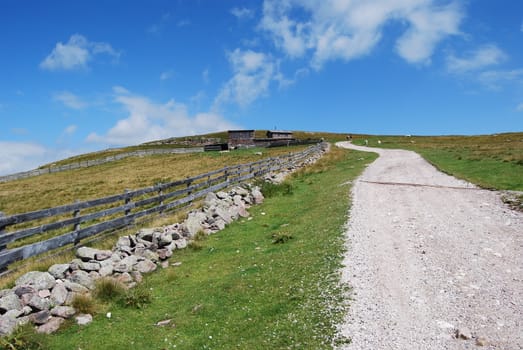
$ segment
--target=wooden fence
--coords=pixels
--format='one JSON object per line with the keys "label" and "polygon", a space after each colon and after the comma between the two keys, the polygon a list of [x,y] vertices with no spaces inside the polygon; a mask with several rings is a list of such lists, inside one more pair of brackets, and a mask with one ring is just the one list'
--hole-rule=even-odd
{"label": "wooden fence", "polygon": [[32,170],[8,175],[0,176],[0,182],[5,182],[27,178],[47,174],[87,167],[94,166],[123,159],[129,157],[139,157],[151,155],[170,154],[200,153],[204,151],[204,147],[196,147],[192,148],[180,148],[158,149],[149,149],[132,151],[109,156],[102,158],[83,161],[79,162],[75,162],[59,166],[54,166],[36,169]]}
{"label": "wooden fence", "polygon": [[[154,214],[175,210],[205,196],[210,192],[214,192],[259,176],[299,164],[312,155],[321,151],[325,144],[317,144],[302,151],[274,158],[269,158],[255,162],[227,167],[185,179],[131,191],[125,191],[125,193],[26,213],[5,216],[0,213],[0,271],[5,271],[9,264],[71,244],[78,245],[81,240],[101,233],[122,228],[133,224],[136,219]],[[36,240],[29,237],[37,237],[37,241],[20,246],[20,240]],[[50,237],[38,239],[39,236]]]}

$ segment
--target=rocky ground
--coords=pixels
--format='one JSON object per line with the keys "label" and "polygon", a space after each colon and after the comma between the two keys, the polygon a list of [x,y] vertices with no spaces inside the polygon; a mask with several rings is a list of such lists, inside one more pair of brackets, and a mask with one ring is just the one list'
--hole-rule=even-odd
{"label": "rocky ground", "polygon": [[347,234],[347,250],[342,280],[352,287],[350,310],[344,324],[340,326],[340,333],[352,340],[350,344],[341,345],[339,349],[523,349],[523,214],[510,209],[502,202],[498,193],[479,189],[472,185],[439,172],[415,153],[408,151],[371,149],[344,142],[338,146],[380,153],[380,157],[368,167],[353,186],[353,202]]}

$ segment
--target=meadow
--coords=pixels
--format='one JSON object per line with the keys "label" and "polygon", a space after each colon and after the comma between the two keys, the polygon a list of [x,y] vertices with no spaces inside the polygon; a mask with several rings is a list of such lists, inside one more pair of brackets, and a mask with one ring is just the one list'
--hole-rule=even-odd
{"label": "meadow", "polygon": [[[93,323],[85,327],[71,324],[52,336],[26,335],[24,340],[40,344],[41,349],[124,349],[128,348],[175,349],[329,349],[333,342],[343,342],[347,339],[336,339],[335,325],[340,321],[347,305],[343,300],[343,289],[339,284],[339,269],[344,248],[342,235],[349,207],[349,181],[353,180],[377,155],[333,148],[331,152],[313,166],[300,171],[282,185],[265,188],[267,196],[265,203],[250,209],[252,219],[237,221],[215,235],[203,237],[189,248],[175,253],[171,259],[175,265],[147,276],[136,292],[143,297],[141,303],[123,303],[118,300],[94,299],[91,306],[96,312]],[[171,320],[168,324],[161,326],[156,325],[163,320]],[[107,312],[111,312],[111,318],[106,317]]]}

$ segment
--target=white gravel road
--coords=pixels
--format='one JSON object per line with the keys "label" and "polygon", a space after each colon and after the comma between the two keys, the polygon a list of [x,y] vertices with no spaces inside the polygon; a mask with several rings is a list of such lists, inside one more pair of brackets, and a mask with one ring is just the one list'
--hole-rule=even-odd
{"label": "white gravel road", "polygon": [[[506,207],[496,192],[481,190],[466,182],[441,173],[414,152],[359,147],[343,141],[337,146],[379,153],[380,157],[367,168],[353,186],[353,201],[347,232],[347,249],[342,279],[352,287],[350,310],[344,324],[340,326],[340,333],[352,339],[352,343],[338,349],[503,349],[508,350],[523,349],[523,215]],[[458,329],[470,335],[470,339],[457,339],[454,334]]]}

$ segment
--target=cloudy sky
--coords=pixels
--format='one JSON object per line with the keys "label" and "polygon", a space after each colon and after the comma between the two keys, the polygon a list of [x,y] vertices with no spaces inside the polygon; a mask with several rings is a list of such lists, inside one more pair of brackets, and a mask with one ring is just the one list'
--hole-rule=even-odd
{"label": "cloudy sky", "polygon": [[55,1],[1,0],[0,5],[0,175],[30,169],[47,162],[84,152],[166,138],[235,128],[280,129],[385,134],[476,134],[523,130],[523,1],[519,0],[241,0],[105,1],[93,0]]}

